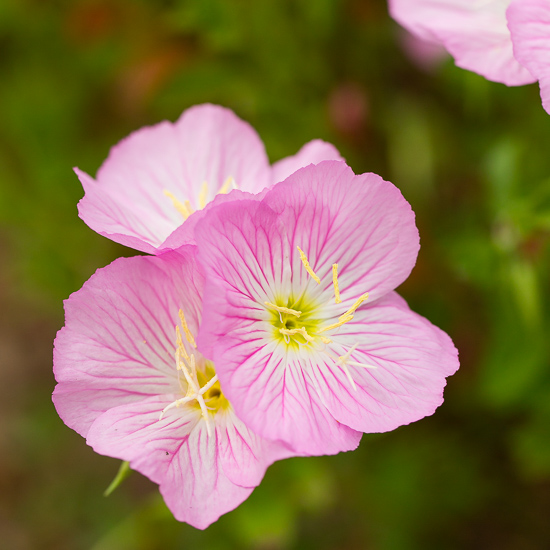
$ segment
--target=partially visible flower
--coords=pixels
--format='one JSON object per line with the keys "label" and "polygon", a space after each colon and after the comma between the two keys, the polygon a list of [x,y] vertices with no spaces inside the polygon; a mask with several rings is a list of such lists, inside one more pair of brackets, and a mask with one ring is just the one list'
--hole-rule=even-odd
{"label": "partially visible flower", "polygon": [[236,416],[217,379],[216,365],[204,358],[195,342],[200,320],[203,280],[196,268],[193,246],[156,257],[123,258],[100,270],[65,302],[66,323],[55,340],[54,369],[57,382],[53,397],[57,411],[66,424],[87,439],[87,443],[99,453],[129,461],[131,466],[159,484],[162,495],[176,518],[203,529],[245,500],[260,482],[268,465],[275,461],[295,454],[282,444],[265,440],[254,433]]}
{"label": "partially visible flower", "polygon": [[[528,84],[536,81],[536,76],[531,73],[528,66],[520,59],[514,56],[512,41],[507,22],[507,10],[512,0],[389,0],[389,10],[393,18],[408,30],[421,38],[444,46],[454,58],[459,67],[478,73],[488,79],[511,86]],[[515,0],[518,9],[522,9],[525,0]]]}
{"label": "partially visible flower", "polygon": [[[108,157],[99,170],[95,180],[79,169],[75,170],[84,188],[85,195],[79,204],[79,216],[95,231],[121,244],[152,254],[193,242],[192,231],[180,231],[176,238],[169,240],[174,231],[187,219],[201,217],[202,211],[217,195],[229,193],[233,189],[255,194],[285,178],[299,168],[319,161],[342,158],[332,145],[319,140],[308,142],[296,155],[283,159],[270,167],[263,144],[254,129],[228,109],[205,103],[186,110],[176,123],[165,122],[138,130],[113,147]],[[241,194],[232,194],[237,199]]]}
{"label": "partially visible flower", "polygon": [[287,442],[296,451],[309,454],[334,453],[352,445],[351,433],[342,428],[366,432],[384,432],[429,415],[441,404],[445,377],[458,370],[457,352],[447,334],[410,310],[404,300],[392,291],[410,275],[420,244],[412,210],[397,188],[373,174],[356,175],[342,162],[328,161],[301,169],[268,191],[262,200],[231,202],[212,207],[195,229],[199,259],[206,274],[202,320],[198,341],[204,354],[215,362],[224,391],[239,417],[256,432],[268,439]]}
{"label": "partially visible flower", "polygon": [[517,0],[512,2],[507,12],[508,22],[514,46],[514,54],[517,60],[530,71],[533,76],[538,79],[541,91],[542,103],[545,110],[550,114],[550,2],[546,0]]}

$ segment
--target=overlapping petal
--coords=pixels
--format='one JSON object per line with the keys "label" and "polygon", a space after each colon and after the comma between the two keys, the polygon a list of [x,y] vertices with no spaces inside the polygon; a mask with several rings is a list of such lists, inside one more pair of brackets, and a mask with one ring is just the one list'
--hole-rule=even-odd
{"label": "overlapping petal", "polygon": [[84,435],[95,418],[113,406],[141,400],[145,397],[177,391],[179,387],[175,371],[174,358],[175,335],[172,328],[177,324],[179,307],[185,310],[191,330],[197,331],[201,305],[202,281],[195,264],[193,247],[187,247],[178,252],[167,253],[158,259],[147,257],[123,258],[96,272],[85,285],[65,302],[66,324],[57,335],[54,352],[54,372],[58,383],[53,396],[58,413],[71,428]]}
{"label": "overlapping petal", "polygon": [[509,26],[514,46],[514,53],[516,57],[539,81],[543,107],[550,114],[550,3],[546,0],[515,0],[510,5],[507,12]]}
{"label": "overlapping petal", "polygon": [[[99,453],[130,461],[132,467],[158,483],[167,504],[177,518],[200,528],[204,528],[241,503],[260,482],[268,466],[276,460],[297,455],[288,446],[276,441],[267,441],[252,431],[235,414],[232,407],[224,398],[216,405],[215,397],[204,394],[211,412],[201,408],[196,397],[189,401],[189,389],[198,392],[191,379],[206,391],[204,377],[212,379],[213,366],[205,363],[191,336],[197,334],[201,315],[203,279],[195,262],[195,247],[188,246],[154,257],[123,258],[97,272],[83,287],[66,301],[66,325],[59,333],[55,343],[54,366],[57,383],[53,399],[58,412],[65,423],[86,437],[89,444]],[[181,354],[183,345],[187,363],[176,362],[175,349]],[[185,321],[180,318],[179,310],[184,312]],[[194,369],[202,373],[199,381]],[[182,327],[176,334],[175,325]]]}
{"label": "overlapping petal", "polygon": [[274,163],[272,167],[272,175],[271,179],[273,184],[283,181],[297,170],[310,164],[317,164],[325,160],[335,160],[340,161],[344,160],[333,145],[322,140],[316,139],[305,144],[295,155],[284,158]]}
{"label": "overlapping petal", "polygon": [[514,56],[511,37],[507,26],[506,13],[510,0],[487,0],[483,1],[463,0],[390,0],[389,6],[392,17],[410,31],[424,39],[444,45],[454,58],[458,66],[478,73],[490,80],[501,82],[510,86],[532,83],[535,79],[529,70],[522,65]]}

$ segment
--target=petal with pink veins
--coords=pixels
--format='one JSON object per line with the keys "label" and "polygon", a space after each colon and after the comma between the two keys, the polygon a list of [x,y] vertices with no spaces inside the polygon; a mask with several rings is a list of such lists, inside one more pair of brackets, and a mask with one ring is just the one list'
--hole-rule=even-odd
{"label": "petal with pink veins", "polygon": [[194,247],[186,247],[179,252],[172,252],[157,258],[145,257],[123,258],[96,272],[85,285],[65,302],[66,324],[57,335],[54,352],[54,372],[58,383],[52,398],[60,416],[72,428],[84,436],[96,417],[113,406],[142,399],[146,397],[179,390],[174,358],[175,342],[174,328],[178,321],[178,308],[185,310],[190,328],[197,333],[201,305],[202,281],[194,262]]}
{"label": "petal with pink veins", "polygon": [[[406,303],[397,293],[390,293],[379,300],[358,310],[353,319],[339,328],[327,350],[331,357],[326,352],[317,352],[312,359],[311,374],[323,403],[337,420],[354,429],[369,433],[389,431],[432,414],[443,401],[443,389],[446,383],[445,378],[453,374],[459,367],[457,351],[448,335],[408,308]],[[353,347],[357,346],[348,360],[367,366],[345,365],[355,384],[355,390],[341,365],[335,361]]]}
{"label": "petal with pink veins", "polygon": [[219,440],[227,437],[225,429],[217,426],[214,434],[210,437],[198,409],[189,407],[169,410],[160,421],[159,413],[168,402],[167,395],[113,408],[103,414],[95,421],[90,429],[87,440],[96,452],[129,461],[132,467],[159,483],[161,492],[168,506],[176,518],[203,530],[225,513],[235,508],[249,496],[253,489],[236,485],[226,476],[220,463]]}

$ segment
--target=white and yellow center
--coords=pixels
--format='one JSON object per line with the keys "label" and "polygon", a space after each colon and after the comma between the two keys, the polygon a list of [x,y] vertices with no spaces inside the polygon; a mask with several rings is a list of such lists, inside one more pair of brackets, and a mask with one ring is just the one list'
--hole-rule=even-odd
{"label": "white and yellow center", "polygon": [[[368,293],[363,294],[344,312],[338,317],[328,321],[320,315],[321,304],[311,299],[304,292],[299,296],[289,295],[285,297],[277,297],[274,303],[266,301],[264,303],[271,315],[270,321],[273,326],[273,337],[288,347],[305,350],[310,349],[327,355],[335,365],[342,368],[354,390],[358,389],[347,366],[376,369],[376,366],[365,364],[351,359],[358,346],[358,342],[347,350],[344,355],[336,356],[331,349],[334,343],[330,336],[335,331],[353,319],[355,312],[368,299]],[[338,276],[338,264],[332,264],[332,280],[334,291],[335,304],[341,304],[341,300]],[[322,284],[320,279],[311,267],[305,253],[297,247],[304,268],[311,277],[318,284]]]}

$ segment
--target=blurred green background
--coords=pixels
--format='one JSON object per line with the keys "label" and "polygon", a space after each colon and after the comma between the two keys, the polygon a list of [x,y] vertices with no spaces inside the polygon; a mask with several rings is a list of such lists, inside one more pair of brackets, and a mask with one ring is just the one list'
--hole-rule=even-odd
{"label": "blurred green background", "polygon": [[[541,107],[537,85],[510,89],[454,67],[451,59],[414,59],[412,43],[388,16],[385,0],[0,0],[0,547],[13,550],[300,549],[550,549],[550,117]],[[275,464],[247,502],[203,532],[175,521],[160,500],[156,486],[135,473],[107,499],[101,495],[118,469],[118,461],[97,455],[57,417],[50,398],[54,383],[51,367],[52,340],[63,323],[62,301],[97,269],[121,255],[135,254],[92,232],[77,216],[76,204],[83,194],[72,165],[94,174],[113,144],[134,129],[166,119],[175,121],[184,108],[205,101],[228,106],[257,129],[272,161],[293,153],[307,140],[320,137],[336,144],[356,173],[374,171],[398,185],[416,212],[422,245],[416,269],[400,290],[412,307],[451,334],[460,352],[462,369],[448,381],[445,403],[434,416],[384,435],[365,435],[358,451],[331,457],[294,459]]]}

